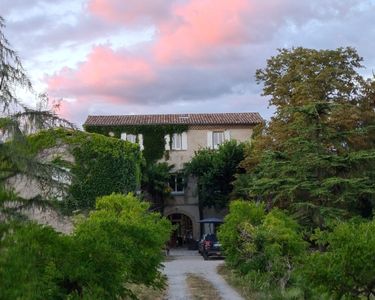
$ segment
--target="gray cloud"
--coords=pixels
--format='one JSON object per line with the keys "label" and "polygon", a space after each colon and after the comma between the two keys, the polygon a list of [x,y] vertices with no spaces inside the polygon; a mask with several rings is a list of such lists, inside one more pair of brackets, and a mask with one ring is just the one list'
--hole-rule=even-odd
{"label": "gray cloud", "polygon": [[[138,45],[130,49],[124,48],[113,50],[115,57],[120,60],[134,58],[144,61],[151,69],[154,76],[152,80],[147,80],[135,72],[131,85],[121,84],[128,81],[129,73],[120,71],[113,74],[102,74],[103,83],[107,80],[110,84],[99,85],[76,81],[81,80],[80,73],[85,64],[94,63],[86,60],[65,72],[50,73],[50,78],[64,78],[72,84],[62,85],[51,91],[54,97],[77,98],[77,102],[67,104],[68,113],[74,121],[81,122],[88,113],[116,113],[179,112],[256,110],[268,118],[272,110],[267,109],[267,101],[260,97],[261,88],[255,84],[254,75],[256,69],[264,66],[267,58],[275,54],[277,48],[299,46],[314,48],[336,48],[342,46],[354,46],[365,59],[365,65],[369,67],[363,73],[370,74],[375,65],[375,28],[372,24],[375,13],[374,1],[366,0],[323,0],[309,1],[289,0],[249,1],[254,4],[251,11],[243,12],[242,21],[246,30],[239,42],[210,46],[202,50],[199,57],[193,59],[180,56],[178,52],[173,63],[159,63],[153,53],[153,47],[158,41],[160,32],[156,31],[155,40]],[[94,45],[101,39],[123,32],[139,29],[140,24],[150,24],[150,20],[154,22],[166,22],[172,1],[166,2],[165,7],[147,7],[139,15],[139,20],[132,19],[133,10],[140,9],[132,2],[135,6],[121,6],[115,19],[110,20],[107,16],[90,14],[86,9],[86,4],[82,3],[82,10],[69,9],[69,3],[64,2],[34,1],[32,6],[31,1],[5,0],[6,6],[5,15],[13,16],[18,13],[22,18],[11,18],[8,24],[8,30],[11,41],[19,47],[21,54],[31,60],[44,49],[50,50],[59,47],[74,47],[83,43]],[[64,7],[65,20],[56,8],[60,6]],[[55,9],[42,11],[50,5]],[[155,9],[154,16],[149,17]],[[28,15],[29,10],[34,12]]]}

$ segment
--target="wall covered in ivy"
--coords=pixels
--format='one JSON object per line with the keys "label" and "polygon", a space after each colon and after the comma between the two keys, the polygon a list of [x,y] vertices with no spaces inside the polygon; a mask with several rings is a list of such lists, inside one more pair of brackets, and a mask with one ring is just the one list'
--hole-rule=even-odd
{"label": "wall covered in ivy", "polygon": [[144,148],[143,155],[147,163],[148,164],[152,164],[163,157],[165,150],[165,135],[172,135],[175,133],[181,133],[188,130],[188,125],[176,124],[169,124],[167,125],[128,125],[106,126],[85,126],[85,130],[89,132],[93,132],[102,134],[108,136],[113,133],[114,137],[120,138],[121,133],[134,134],[136,135],[141,134],[143,135],[143,142]]}
{"label": "wall covered in ivy", "polygon": [[110,194],[114,192],[121,193],[135,192],[140,184],[142,155],[139,149],[138,145],[115,138],[111,138],[98,134],[88,133],[80,131],[58,129],[54,130],[43,131],[29,138],[30,144],[30,150],[33,154],[37,155],[46,149],[62,147],[68,145],[69,152],[74,158],[74,163],[70,163],[56,156],[51,162],[70,169],[72,180],[68,191],[65,198],[62,202],[64,209],[68,212],[78,209],[86,210],[93,208],[97,197]]}

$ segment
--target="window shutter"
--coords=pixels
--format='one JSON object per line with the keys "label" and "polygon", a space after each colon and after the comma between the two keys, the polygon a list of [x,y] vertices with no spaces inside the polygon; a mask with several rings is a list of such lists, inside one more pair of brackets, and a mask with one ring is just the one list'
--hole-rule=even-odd
{"label": "window shutter", "polygon": [[231,138],[229,129],[228,131],[227,129],[224,133],[224,137],[225,141],[229,141]]}
{"label": "window shutter", "polygon": [[207,147],[211,149],[213,148],[213,133],[212,131],[208,131],[207,134]]}
{"label": "window shutter", "polygon": [[165,150],[170,150],[170,135],[168,134],[164,136],[165,142]]}
{"label": "window shutter", "polygon": [[126,140],[126,135],[128,134],[124,133],[121,133],[121,138],[122,140]]}
{"label": "window shutter", "polygon": [[143,143],[143,135],[142,134],[138,134],[138,143],[140,147],[141,152],[144,148]]}
{"label": "window shutter", "polygon": [[182,150],[187,150],[187,132],[184,132],[181,134],[182,138]]}

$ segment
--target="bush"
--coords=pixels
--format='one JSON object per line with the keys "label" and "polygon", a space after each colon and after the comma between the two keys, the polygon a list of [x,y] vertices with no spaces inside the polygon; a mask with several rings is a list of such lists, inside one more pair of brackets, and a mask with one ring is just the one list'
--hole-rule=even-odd
{"label": "bush", "polygon": [[234,201],[230,204],[229,213],[224,220],[224,224],[220,226],[218,236],[225,250],[226,257],[226,261],[232,268],[241,268],[244,261],[244,258],[241,253],[240,248],[240,244],[242,243],[241,236],[241,227],[245,223],[249,223],[258,226],[262,221],[264,219],[265,213],[263,204],[253,203],[255,202],[238,201]]}
{"label": "bush", "polygon": [[326,252],[315,252],[308,256],[302,269],[301,274],[304,280],[303,285],[312,289],[312,294],[326,294],[327,298],[340,299],[358,299],[362,297],[366,297],[375,296],[375,220],[361,223],[356,222],[340,223],[331,233],[317,231],[316,235],[317,241],[321,246],[327,246]]}
{"label": "bush", "polygon": [[0,242],[0,299],[104,299],[117,299],[121,297],[133,297],[131,290],[126,287],[129,283],[142,284],[152,287],[161,288],[164,284],[164,279],[159,271],[163,257],[162,248],[169,237],[171,226],[170,222],[156,213],[148,213],[148,204],[141,202],[131,194],[127,195],[114,194],[97,199],[96,210],[92,212],[88,218],[80,221],[72,235],[66,236],[57,233],[51,228],[31,223],[15,224],[6,227],[2,225],[2,238]]}
{"label": "bush", "polygon": [[64,263],[64,258],[69,249],[68,244],[68,238],[60,235],[51,228],[47,227],[43,227],[34,223],[26,223],[24,224],[13,224],[8,226],[8,231],[3,235],[3,239],[0,244],[0,299],[62,299],[63,291],[62,282],[64,275],[61,267]]}
{"label": "bush", "polygon": [[276,209],[267,214],[264,211],[264,205],[249,202],[239,201],[235,201],[230,206],[230,213],[226,218],[224,223],[220,228],[219,236],[227,255],[227,262],[251,283],[255,289],[266,290],[272,288],[277,288],[284,291],[290,281],[295,265],[296,261],[305,251],[306,245],[298,231],[298,226],[296,222],[284,213]]}

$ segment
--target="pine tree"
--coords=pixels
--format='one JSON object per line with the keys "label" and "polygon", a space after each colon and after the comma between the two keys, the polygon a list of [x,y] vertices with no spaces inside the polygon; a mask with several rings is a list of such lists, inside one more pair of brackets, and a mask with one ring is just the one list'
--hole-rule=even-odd
{"label": "pine tree", "polygon": [[4,19],[0,15],[0,128],[0,213],[9,212],[9,206],[4,206],[4,203],[10,200],[17,200],[18,203],[31,204],[31,201],[24,201],[15,195],[6,186],[7,180],[17,174],[23,174],[30,180],[35,179],[46,189],[52,190],[61,187],[61,183],[53,179],[52,174],[56,171],[55,167],[47,163],[42,163],[29,153],[29,147],[27,139],[27,135],[42,129],[48,128],[52,128],[57,126],[74,127],[70,122],[60,118],[53,112],[47,109],[32,109],[27,106],[17,97],[17,91],[24,89],[32,97],[37,97],[43,104],[48,100],[46,95],[38,95],[34,90],[30,80],[24,69],[20,58],[17,53],[13,50],[4,33],[5,23]]}

